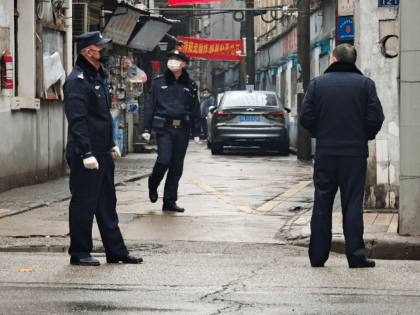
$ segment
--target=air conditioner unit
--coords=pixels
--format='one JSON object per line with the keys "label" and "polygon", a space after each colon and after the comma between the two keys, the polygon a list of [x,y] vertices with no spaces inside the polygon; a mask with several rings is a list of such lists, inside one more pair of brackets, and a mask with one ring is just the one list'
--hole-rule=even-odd
{"label": "air conditioner unit", "polygon": [[202,31],[202,20],[200,19],[196,19],[195,22],[195,31],[199,33],[203,32]]}
{"label": "air conditioner unit", "polygon": [[73,4],[72,22],[73,24],[73,36],[76,37],[84,33],[89,32],[89,24],[90,16],[88,5],[88,3],[80,3],[76,4]]}

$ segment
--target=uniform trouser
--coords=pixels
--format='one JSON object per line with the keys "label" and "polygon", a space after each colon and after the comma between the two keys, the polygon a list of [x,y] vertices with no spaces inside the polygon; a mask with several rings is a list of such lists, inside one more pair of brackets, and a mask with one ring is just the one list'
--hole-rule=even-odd
{"label": "uniform trouser", "polygon": [[201,124],[204,136],[204,139],[207,140],[207,118],[201,118]]}
{"label": "uniform trouser", "polygon": [[166,172],[168,172],[164,189],[163,203],[171,203],[176,201],[179,181],[182,175],[184,160],[189,140],[189,128],[181,126],[170,126],[166,125],[163,134],[157,134],[157,159],[149,182],[150,188],[157,188],[162,180]]}
{"label": "uniform trouser", "polygon": [[93,247],[92,238],[92,231],[93,219],[95,215],[99,229],[107,258],[118,259],[127,256],[128,252],[123,240],[118,224],[118,217],[116,211],[116,195],[114,183],[114,172],[115,166],[112,158],[110,154],[94,155],[99,164],[99,170],[94,170],[86,169],[83,164],[83,160],[78,154],[73,154],[72,157],[67,159],[71,170],[70,175],[70,189],[72,196],[69,208],[70,240],[69,255],[76,260],[90,256]]}
{"label": "uniform trouser", "polygon": [[332,212],[334,200],[338,187],[340,188],[341,197],[343,230],[345,239],[346,253],[349,264],[358,264],[364,260],[365,246],[363,240],[363,203],[366,175],[367,161],[366,157],[350,156],[315,156],[314,173],[315,198],[311,224],[311,234],[309,250],[309,256],[312,264],[323,264],[327,261],[331,247],[332,235]]}

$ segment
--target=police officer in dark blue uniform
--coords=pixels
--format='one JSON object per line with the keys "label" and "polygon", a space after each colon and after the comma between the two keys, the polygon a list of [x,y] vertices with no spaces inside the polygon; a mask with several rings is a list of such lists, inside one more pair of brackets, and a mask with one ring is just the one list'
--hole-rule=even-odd
{"label": "police officer in dark blue uniform", "polygon": [[68,121],[68,140],[66,158],[71,170],[70,177],[70,188],[72,196],[69,208],[70,237],[71,241],[69,252],[71,256],[70,262],[72,265],[97,266],[101,263],[97,260],[92,258],[90,254],[93,248],[92,239],[92,224],[95,215],[98,224],[108,263],[142,263],[142,258],[129,255],[119,228],[116,210],[116,195],[114,183],[114,171],[115,167],[112,156],[121,156],[118,148],[113,141],[113,129],[112,118],[110,114],[111,100],[106,80],[108,74],[102,65],[108,56],[108,52],[105,44],[112,41],[102,37],[100,31],[84,33],[76,39],[79,54],[74,68],[64,84],[64,94],[65,110]]}
{"label": "police officer in dark blue uniform", "polygon": [[143,138],[149,142],[151,132],[156,132],[157,138],[157,160],[152,174],[149,178],[149,196],[152,203],[156,202],[158,198],[157,188],[168,170],[167,178],[164,189],[163,204],[162,210],[183,212],[184,208],[179,207],[176,203],[177,199],[178,184],[183,172],[183,164],[189,140],[189,134],[192,126],[194,141],[198,144],[201,126],[200,113],[197,86],[184,68],[187,60],[184,52],[174,50],[169,53],[168,69],[163,76],[158,77],[153,81],[149,99],[145,108],[144,117]]}

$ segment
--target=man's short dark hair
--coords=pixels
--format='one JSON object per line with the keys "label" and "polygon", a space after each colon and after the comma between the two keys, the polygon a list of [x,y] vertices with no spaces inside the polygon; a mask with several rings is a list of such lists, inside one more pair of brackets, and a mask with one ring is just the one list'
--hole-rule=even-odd
{"label": "man's short dark hair", "polygon": [[336,46],[334,50],[333,51],[333,57],[335,57],[336,58],[338,62],[344,62],[354,64],[356,61],[357,57],[357,53],[356,49],[352,46],[348,44],[341,44],[337,46]]}
{"label": "man's short dark hair", "polygon": [[206,91],[210,94],[210,90],[207,88],[206,87],[203,91],[203,92],[207,92]]}

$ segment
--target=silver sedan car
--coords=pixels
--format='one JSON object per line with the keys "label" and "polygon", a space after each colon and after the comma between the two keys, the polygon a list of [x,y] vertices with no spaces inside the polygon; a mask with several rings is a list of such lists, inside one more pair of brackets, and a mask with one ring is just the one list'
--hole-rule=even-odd
{"label": "silver sedan car", "polygon": [[207,118],[208,132],[208,136],[207,143],[213,155],[223,154],[224,146],[257,146],[264,150],[275,150],[281,155],[289,155],[289,126],[288,113],[290,109],[284,107],[275,92],[261,91],[228,91],[223,95],[217,108],[211,108],[210,112]]}

